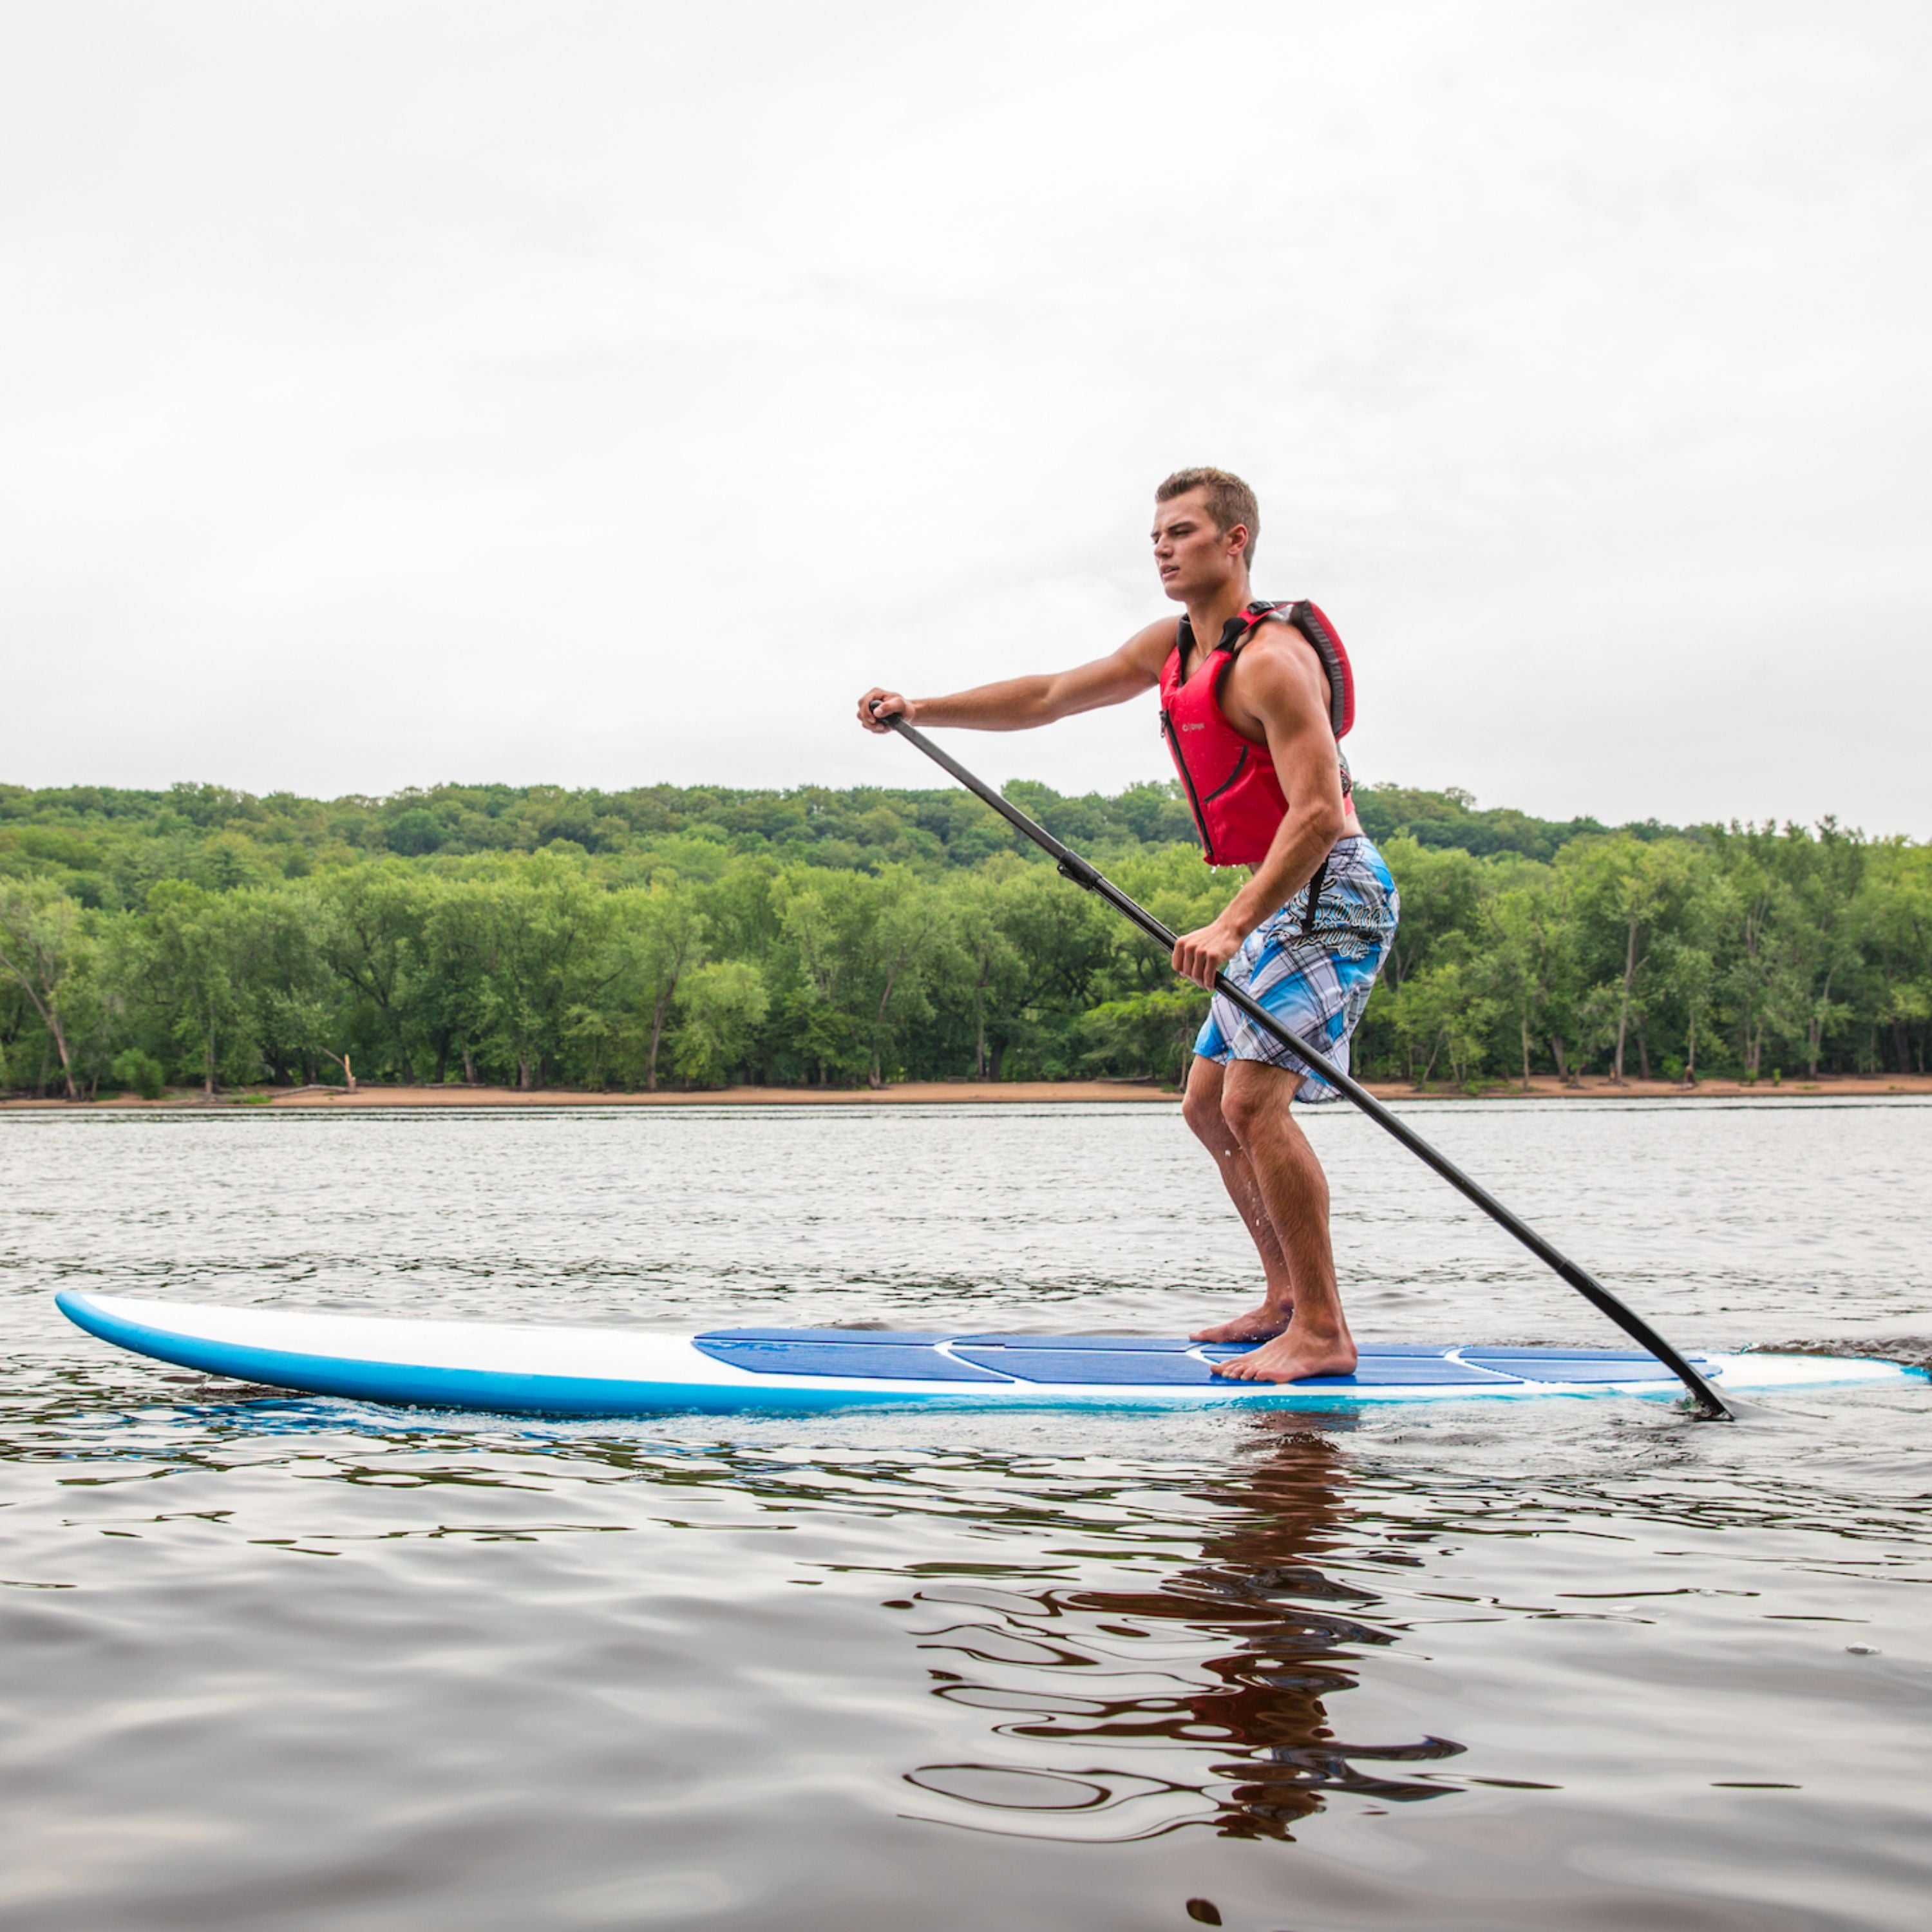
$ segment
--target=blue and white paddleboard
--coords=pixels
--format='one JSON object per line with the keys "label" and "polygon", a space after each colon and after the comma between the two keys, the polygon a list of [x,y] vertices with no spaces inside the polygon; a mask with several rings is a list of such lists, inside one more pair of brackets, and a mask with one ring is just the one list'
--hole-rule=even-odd
{"label": "blue and white paddleboard", "polygon": [[[62,1312],[84,1330],[130,1351],[197,1370],[302,1393],[436,1408],[603,1417],[694,1411],[819,1411],[862,1406],[1168,1408],[1216,1406],[1345,1408],[1396,1402],[1612,1394],[1672,1397],[1682,1387],[1663,1363],[1637,1350],[1367,1344],[1355,1375],[1275,1384],[1232,1382],[1213,1374],[1213,1364],[1243,1351],[1180,1340],[822,1329],[738,1328],[685,1336],[638,1330],[388,1318],[156,1301],[64,1291],[56,1298]],[[1747,1394],[1898,1382],[1922,1372],[1883,1360],[1760,1354],[1715,1354],[1690,1358],[1724,1392]]]}

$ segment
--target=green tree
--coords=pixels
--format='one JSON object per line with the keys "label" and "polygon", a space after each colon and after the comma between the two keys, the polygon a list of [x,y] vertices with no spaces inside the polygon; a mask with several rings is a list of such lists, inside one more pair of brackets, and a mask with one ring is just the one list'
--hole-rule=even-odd
{"label": "green tree", "polygon": [[489,1006],[501,1053],[514,1068],[518,1087],[527,1089],[546,1084],[563,1056],[574,1015],[596,1003],[624,968],[622,957],[608,944],[614,920],[614,896],[593,886],[578,861],[553,848],[488,879],[483,897]]}
{"label": "green tree", "polygon": [[1481,862],[1466,850],[1430,848],[1405,835],[1390,838],[1384,853],[1401,896],[1401,919],[1382,972],[1391,995],[1400,992],[1407,979],[1426,969],[1438,956],[1460,957],[1480,922],[1486,877]]}
{"label": "green tree", "polygon": [[1717,850],[1730,889],[1728,902],[1731,929],[1723,935],[1721,992],[1736,1035],[1744,1074],[1754,1081],[1761,1072],[1766,1046],[1774,1040],[1797,1038],[1804,1027],[1810,994],[1803,943],[1795,944],[1802,915],[1772,829],[1734,826],[1717,836]]}
{"label": "green tree", "polygon": [[112,1064],[112,1076],[126,1090],[133,1090],[146,1100],[160,1099],[164,1091],[166,1070],[160,1060],[137,1048],[128,1048],[116,1055]]}
{"label": "green tree", "polygon": [[1082,1016],[1082,1034],[1090,1045],[1086,1058],[1096,1070],[1132,1076],[1153,1074],[1171,1085],[1183,1084],[1192,1055],[1192,1046],[1210,1004],[1210,994],[1177,980],[1172,987],[1139,991],[1095,1006]]}
{"label": "green tree", "polygon": [[428,881],[399,859],[340,868],[321,876],[316,898],[320,956],[327,967],[351,993],[359,1010],[351,1024],[370,1030],[379,1052],[405,1083],[416,1078],[410,1053],[413,1000],[423,980],[423,945],[432,890]]}
{"label": "green tree", "polygon": [[700,889],[673,877],[618,893],[613,928],[614,981],[621,1003],[634,1017],[632,1038],[641,1030],[641,1058],[645,1090],[656,1091],[666,1028],[685,977],[704,964],[709,926]]}
{"label": "green tree", "polygon": [[58,1056],[66,1098],[79,1099],[64,1007],[74,981],[90,948],[82,908],[51,880],[0,878],[0,972],[18,988],[52,1041]]}
{"label": "green tree", "polygon": [[673,1067],[679,1076],[700,1088],[722,1085],[744,1065],[769,1009],[769,995],[759,968],[748,962],[718,961],[699,966],[684,976],[676,995],[676,1025],[673,1047]]}
{"label": "green tree", "polygon": [[946,905],[929,886],[904,868],[892,866],[875,876],[800,868],[788,872],[777,883],[780,934],[773,958],[781,989],[777,1004],[780,1025],[791,1043],[791,1052],[820,1082],[862,1076],[874,1085],[882,1084],[889,1060],[896,1061],[908,1028],[932,1014],[928,982],[953,934]]}
{"label": "green tree", "polygon": [[1840,995],[1860,962],[1855,906],[1864,866],[1865,847],[1862,837],[1844,832],[1828,817],[1809,838],[1789,827],[1779,848],[1792,891],[1792,920],[1781,935],[1788,972],[1795,984],[1802,984],[1803,1051],[1809,1077],[1816,1078],[1827,1036],[1852,1016],[1852,1008]]}
{"label": "green tree", "polygon": [[494,895],[488,880],[472,878],[438,878],[426,901],[422,944],[424,996],[416,1008],[425,1058],[434,1056],[436,1082],[447,1080],[453,1063],[460,1065],[464,1084],[478,1084],[498,1036],[499,992],[491,969],[496,954]]}
{"label": "green tree", "polygon": [[1024,1077],[1056,1078],[1082,1067],[1078,1030],[1082,1016],[1102,998],[1135,986],[1162,983],[1159,970],[1121,977],[1124,943],[1138,956],[1146,950],[1138,940],[1124,940],[1116,916],[1092,896],[1073,890],[1046,865],[1028,862],[1002,874],[991,902],[1000,930],[1022,965],[1009,983],[1006,1007],[988,1006],[991,1078],[1004,1078],[1010,1057],[1019,1056]]}
{"label": "green tree", "polygon": [[1924,1036],[1928,1022],[1932,1020],[1932,848],[1892,838],[1873,846],[1850,911],[1866,973],[1862,1002],[1874,1034],[1882,1031],[1898,1072],[1913,1072],[1912,1047],[1915,1029],[1921,1039],[1918,1071],[1924,1070]]}
{"label": "green tree", "polygon": [[1492,1005],[1514,1018],[1523,1090],[1531,1087],[1532,1042],[1548,1040],[1559,1077],[1569,1078],[1563,1043],[1568,1023],[1566,1009],[1574,993],[1574,964],[1571,928],[1562,880],[1550,868],[1526,864],[1514,868],[1513,883],[1485,897],[1480,908],[1479,976]]}
{"label": "green tree", "polygon": [[1463,960],[1443,958],[1408,978],[1391,1000],[1394,1025],[1414,1055],[1426,1049],[1428,1057],[1414,1084],[1425,1085],[1439,1056],[1447,1054],[1454,1084],[1463,1088],[1483,1064],[1489,1038],[1499,1016],[1500,1003],[1483,992],[1478,976]]}
{"label": "green tree", "polygon": [[956,937],[944,900],[925,882],[896,868],[880,878],[880,890],[873,907],[869,954],[861,957],[856,980],[866,986],[866,1022],[869,1046],[868,1084],[875,1088],[883,1086],[887,1056],[902,1052],[908,1030],[931,1014],[928,982],[936,958]]}
{"label": "green tree", "polygon": [[[302,886],[250,889],[226,896],[220,915],[228,956],[227,968],[254,1062],[242,1076],[250,1078],[262,1072],[290,1084],[315,1078],[320,1058],[331,1058],[349,1071],[339,1039],[343,1030],[339,991],[324,962],[317,938],[324,923],[313,892]],[[238,1042],[234,1061],[238,1068],[248,1058],[248,1050]]]}
{"label": "green tree", "polygon": [[187,1066],[193,1067],[210,1097],[224,1079],[246,1078],[256,1066],[238,943],[238,899],[181,880],[163,880],[151,892],[142,928],[144,999]]}
{"label": "green tree", "polygon": [[1642,1073],[1649,1077],[1648,1042],[1642,1029],[1652,976],[1648,970],[1658,939],[1678,924],[1695,897],[1695,854],[1682,840],[1646,842],[1627,835],[1577,842],[1565,848],[1557,862],[1576,911],[1579,944],[1586,959],[1594,964],[1586,1004],[1598,1018],[1600,1034],[1612,1048],[1612,1080],[1624,1084],[1626,1048],[1635,1023]]}
{"label": "green tree", "polygon": [[946,887],[953,943],[946,956],[952,985],[947,991],[970,1014],[974,1079],[997,1079],[1011,1033],[1007,1018],[1018,1009],[1027,976],[1027,962],[1001,918],[1003,892],[1011,880],[1024,868],[1012,854],[1000,854],[977,871],[958,876]]}

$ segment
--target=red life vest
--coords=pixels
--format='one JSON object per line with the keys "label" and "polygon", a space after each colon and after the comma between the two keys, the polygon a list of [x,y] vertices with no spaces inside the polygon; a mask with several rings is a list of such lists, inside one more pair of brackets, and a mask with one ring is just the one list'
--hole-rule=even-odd
{"label": "red life vest", "polygon": [[[1241,616],[1229,620],[1220,640],[1184,682],[1181,671],[1193,641],[1190,619],[1182,616],[1175,650],[1163,668],[1161,678],[1162,728],[1180,775],[1208,862],[1217,866],[1258,863],[1264,856],[1288,808],[1268,748],[1247,740],[1228,722],[1220,704],[1220,688],[1236,657],[1264,622],[1291,623],[1316,650],[1328,679],[1331,727],[1338,741],[1352,727],[1354,710],[1354,683],[1348,658],[1337,634],[1319,608],[1304,601],[1250,603]],[[1352,786],[1345,758],[1341,771],[1345,796]]]}

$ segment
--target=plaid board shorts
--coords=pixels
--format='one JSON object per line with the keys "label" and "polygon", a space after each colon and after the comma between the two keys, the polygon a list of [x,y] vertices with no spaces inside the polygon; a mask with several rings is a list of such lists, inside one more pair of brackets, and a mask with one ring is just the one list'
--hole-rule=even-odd
{"label": "plaid board shorts", "polygon": [[[1339,840],[1327,860],[1312,932],[1304,934],[1306,887],[1251,934],[1226,970],[1228,976],[1288,1028],[1346,1070],[1351,1040],[1394,938],[1400,910],[1400,896],[1382,856],[1365,836]],[[1300,1067],[1290,1052],[1218,994],[1194,1045],[1196,1056],[1223,1064],[1232,1059],[1263,1061],[1293,1070]],[[1336,1090],[1310,1072],[1303,1078],[1294,1097],[1305,1105],[1339,1098]]]}

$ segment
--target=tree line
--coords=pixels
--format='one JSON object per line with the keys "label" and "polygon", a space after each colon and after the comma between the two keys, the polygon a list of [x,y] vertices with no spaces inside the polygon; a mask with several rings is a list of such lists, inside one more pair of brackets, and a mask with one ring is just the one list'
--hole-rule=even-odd
{"label": "tree line", "polygon": [[[184,784],[166,792],[0,787],[0,1087],[80,1099],[118,1091],[394,1080],[584,1088],[850,1084],[907,1078],[1177,1077],[1206,1005],[1125,922],[1068,884],[980,804],[958,791],[443,787],[382,800],[313,800]],[[1387,855],[1404,898],[1401,931],[1358,1036],[1355,1066],[1366,1076],[1457,1084],[1556,1076],[1924,1071],[1932,1025],[1932,847],[1838,827],[1606,826],[1478,809],[1466,794],[1363,787],[1358,807]],[[1211,919],[1232,886],[1200,862],[1172,784],[1073,799],[1018,782],[1008,793],[1178,930]]]}

